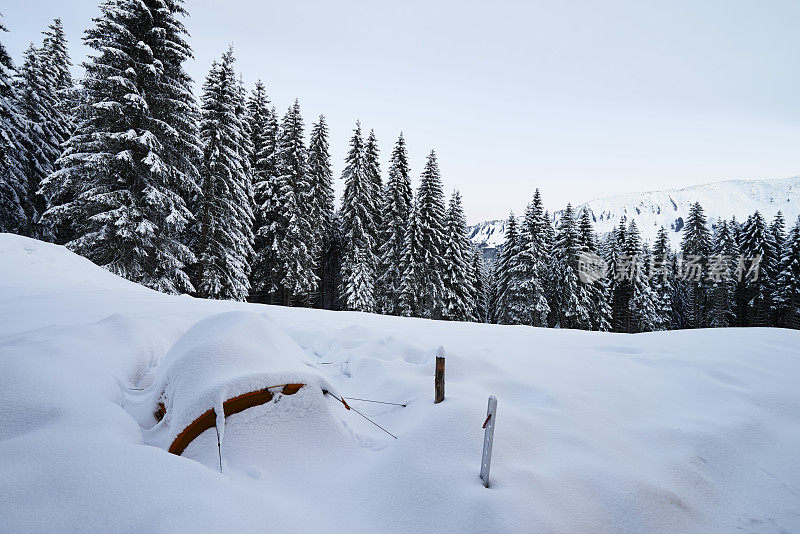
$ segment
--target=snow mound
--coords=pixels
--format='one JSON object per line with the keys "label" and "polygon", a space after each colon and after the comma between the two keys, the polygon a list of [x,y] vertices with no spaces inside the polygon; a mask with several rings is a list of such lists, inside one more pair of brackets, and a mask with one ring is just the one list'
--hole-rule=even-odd
{"label": "snow mound", "polygon": [[[768,328],[704,330],[629,335],[448,322],[204,300],[158,294],[124,282],[62,248],[0,234],[0,408],[0,532],[311,532],[682,532],[707,534],[737,532],[800,532],[800,461],[796,452],[800,437],[800,332]],[[221,451],[224,473],[219,473],[216,434],[209,430],[193,441],[181,456],[170,454],[157,442],[152,410],[159,388],[168,382],[187,415],[215,396],[277,375],[329,382],[361,413],[396,436],[397,440],[313,387],[227,417]],[[499,399],[490,488],[483,488],[478,475],[488,394]],[[441,344],[446,352],[446,401],[433,405],[434,355]],[[405,407],[356,399],[403,403]]]}
{"label": "snow mound", "polygon": [[60,246],[8,233],[0,233],[0,287],[12,287],[18,289],[55,289],[62,288],[66,285],[75,285],[90,286],[95,289],[124,289],[142,291],[149,290],[133,283],[96,266],[90,261]]}
{"label": "snow mound", "polygon": [[153,389],[155,401],[150,404],[154,412],[157,401],[164,401],[166,415],[159,425],[161,431],[151,440],[167,448],[179,433],[208,409],[215,408],[218,417],[222,414],[221,403],[236,396],[266,388],[291,383],[301,383],[321,394],[322,389],[331,390],[331,386],[313,369],[301,362],[306,358],[304,352],[287,334],[258,314],[246,311],[233,311],[211,316],[200,321],[184,333],[165,355],[155,372]]}

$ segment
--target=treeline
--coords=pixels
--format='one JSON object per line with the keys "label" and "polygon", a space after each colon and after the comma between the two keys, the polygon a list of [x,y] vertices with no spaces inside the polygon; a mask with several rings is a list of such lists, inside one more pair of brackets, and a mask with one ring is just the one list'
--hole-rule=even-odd
{"label": "treeline", "polygon": [[346,188],[338,211],[335,206],[328,128],[323,115],[314,122],[308,136],[297,100],[280,117],[260,81],[248,93],[235,69],[233,50],[226,51],[210,68],[197,103],[183,65],[192,54],[181,18],[186,14],[180,0],[108,0],[83,40],[94,53],[84,62],[85,76],[75,84],[71,78],[66,39],[59,19],[47,31],[41,46],[31,46],[18,70],[0,44],[0,159],[0,229],[59,243],[126,278],[164,292],[193,294],[202,297],[465,320],[477,319],[479,253],[469,245],[460,196],[456,191],[446,204],[435,152],[427,157],[416,196],[412,193],[410,165],[402,133],[393,147],[386,184],[381,174],[377,137],[356,124],[342,177]]}
{"label": "treeline", "polygon": [[[643,243],[635,222],[622,220],[614,231],[599,240],[593,229],[591,213],[584,209],[577,215],[568,204],[556,226],[544,210],[538,190],[519,223],[512,214],[508,221],[505,242],[487,279],[490,322],[632,333],[674,329],[738,326],[767,326],[800,328],[800,217],[787,234],[783,217],[780,211],[769,225],[758,211],[743,222],[720,220],[710,228],[700,203],[694,203],[683,230],[680,250],[671,250],[668,232],[662,226],[653,244]],[[592,263],[600,265],[599,269],[590,268]]]}
{"label": "treeline", "polygon": [[18,70],[0,43],[0,229],[62,244],[117,274],[161,291],[215,298],[442,319],[623,332],[723,326],[765,326],[800,327],[800,220],[787,234],[780,213],[769,226],[757,212],[744,223],[719,221],[710,229],[700,205],[693,206],[679,251],[671,250],[667,232],[662,228],[654,244],[643,243],[635,223],[623,221],[611,235],[597,238],[589,211],[574,213],[570,205],[554,225],[537,190],[522,219],[509,218],[505,243],[496,262],[485,264],[481,252],[470,244],[459,192],[445,199],[435,152],[428,154],[416,193],[412,190],[410,164],[402,133],[393,146],[385,181],[380,167],[377,135],[356,123],[342,175],[344,194],[336,209],[327,123],[320,115],[307,133],[298,100],[280,116],[260,81],[248,92],[236,70],[232,49],[212,64],[197,102],[183,64],[192,54],[181,19],[185,14],[181,0],[107,0],[84,41],[94,52],[84,64],[85,77],[73,82],[63,29],[58,19],[45,32],[40,45],[29,47]]}

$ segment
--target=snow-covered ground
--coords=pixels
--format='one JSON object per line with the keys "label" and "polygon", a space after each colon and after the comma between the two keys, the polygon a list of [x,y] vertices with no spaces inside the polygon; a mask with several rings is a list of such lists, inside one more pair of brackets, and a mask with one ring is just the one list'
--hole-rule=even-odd
{"label": "snow-covered ground", "polygon": [[[800,333],[774,329],[726,329],[627,335],[443,322],[209,301],[159,294],[118,278],[59,247],[3,233],[0,242],[0,532],[304,532],[314,530],[332,532],[800,532]],[[194,385],[190,366],[173,366],[196,347],[220,352],[220,373],[243,351],[249,365],[271,367],[296,367],[345,396],[406,403],[405,407],[350,401],[353,406],[398,437],[394,439],[336,401],[311,388],[228,417],[222,443],[223,474],[219,474],[216,435],[206,430],[179,458],[159,446],[158,429],[150,410],[165,376],[177,376],[182,388],[217,387],[206,366]],[[487,395],[499,397],[491,487],[484,489],[478,477]],[[434,354],[440,344],[447,352],[446,401],[433,405]],[[284,351],[279,359],[270,356],[270,349]]]}
{"label": "snow-covered ground", "polygon": [[[790,178],[767,180],[730,180],[671,190],[629,193],[598,199],[574,207],[577,214],[584,208],[589,209],[594,221],[595,229],[600,235],[606,234],[618,226],[622,217],[636,222],[644,240],[653,243],[659,229],[663,226],[669,233],[673,248],[679,248],[682,236],[681,231],[693,203],[700,202],[706,213],[709,223],[713,225],[721,218],[729,220],[734,215],[740,223],[757,210],[769,221],[781,210],[789,228],[793,226],[800,212],[800,175]],[[503,244],[505,237],[505,219],[483,222],[469,228],[472,242],[481,248],[494,249]],[[555,211],[554,220],[561,218],[562,211]],[[525,214],[517,213],[517,217],[522,218]]]}

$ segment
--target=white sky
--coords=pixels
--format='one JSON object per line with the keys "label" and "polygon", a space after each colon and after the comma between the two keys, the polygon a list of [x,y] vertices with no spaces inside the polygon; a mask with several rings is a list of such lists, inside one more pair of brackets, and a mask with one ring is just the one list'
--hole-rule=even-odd
{"label": "white sky", "polygon": [[[426,154],[433,147],[437,152],[446,190],[461,189],[469,222],[506,217],[510,209],[520,212],[538,186],[549,209],[623,192],[671,188],[731,178],[780,178],[800,173],[800,1],[771,1],[532,1],[406,0],[399,2],[371,0],[305,1],[190,0],[188,25],[196,58],[186,66],[198,89],[213,59],[233,43],[238,67],[249,87],[261,77],[281,115],[295,97],[299,97],[307,127],[323,112],[329,120],[337,186],[353,124],[359,117],[365,129],[374,128],[380,143],[384,171],[395,139],[402,129],[408,142],[415,185]],[[98,11],[97,0],[16,0],[0,9],[10,32],[0,37],[18,63],[27,44],[57,15],[63,19],[75,64],[88,54],[79,39]]]}

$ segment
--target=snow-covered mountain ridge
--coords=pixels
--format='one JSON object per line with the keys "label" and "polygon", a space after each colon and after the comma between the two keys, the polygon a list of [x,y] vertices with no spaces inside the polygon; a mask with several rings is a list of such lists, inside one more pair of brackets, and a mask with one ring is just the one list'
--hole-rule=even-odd
{"label": "snow-covered mountain ridge", "polygon": [[[622,194],[598,199],[576,206],[576,212],[588,207],[593,218],[596,232],[601,235],[610,231],[619,224],[621,217],[635,221],[645,240],[652,242],[661,226],[669,229],[674,247],[679,244],[682,229],[692,203],[699,202],[704,208],[710,224],[714,224],[720,218],[729,219],[734,216],[741,222],[754,212],[759,211],[769,220],[778,212],[782,212],[788,224],[800,216],[800,175],[788,178],[771,180],[730,180],[677,189]],[[485,222],[469,227],[470,237],[473,243],[487,250],[496,249],[504,241],[505,219]],[[555,220],[559,219],[562,212],[557,210],[554,215]]]}

